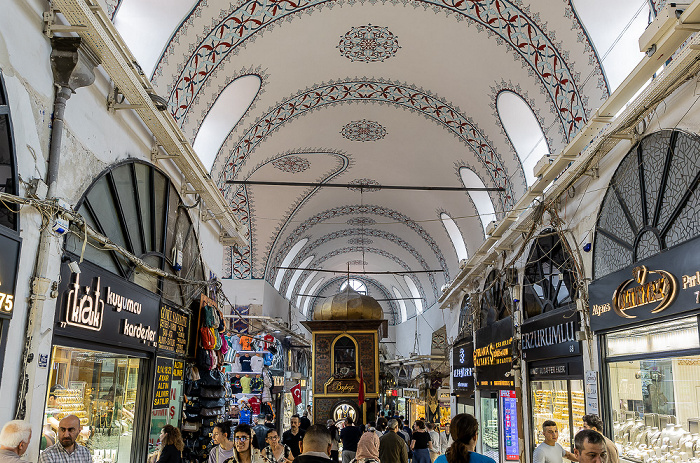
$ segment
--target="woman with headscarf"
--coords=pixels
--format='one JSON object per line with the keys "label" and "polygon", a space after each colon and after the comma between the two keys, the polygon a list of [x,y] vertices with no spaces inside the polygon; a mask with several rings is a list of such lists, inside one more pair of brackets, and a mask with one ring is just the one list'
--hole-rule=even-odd
{"label": "woman with headscarf", "polygon": [[452,443],[444,455],[438,456],[434,463],[496,463],[493,459],[477,453],[474,451],[478,435],[479,426],[477,421],[471,414],[458,414],[452,420],[449,427],[450,435]]}
{"label": "woman with headscarf", "polygon": [[357,451],[354,458],[350,463],[379,463],[379,437],[373,432],[365,432],[361,437],[358,443]]}

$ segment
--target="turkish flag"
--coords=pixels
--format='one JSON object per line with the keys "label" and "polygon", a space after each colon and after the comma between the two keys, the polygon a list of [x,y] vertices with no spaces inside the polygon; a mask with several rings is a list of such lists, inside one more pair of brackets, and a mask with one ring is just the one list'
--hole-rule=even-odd
{"label": "turkish flag", "polygon": [[301,386],[299,382],[298,384],[291,388],[290,392],[292,393],[293,398],[295,406],[299,406],[302,402],[301,393]]}
{"label": "turkish flag", "polygon": [[359,386],[358,401],[361,407],[365,400],[365,392],[363,376],[363,371],[361,367],[360,368]]}

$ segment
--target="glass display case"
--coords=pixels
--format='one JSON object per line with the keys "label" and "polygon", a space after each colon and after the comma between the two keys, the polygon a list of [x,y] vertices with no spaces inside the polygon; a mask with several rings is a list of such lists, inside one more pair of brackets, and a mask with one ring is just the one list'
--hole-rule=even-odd
{"label": "glass display case", "polygon": [[55,442],[59,421],[70,414],[79,417],[82,428],[77,441],[88,448],[95,463],[128,463],[130,459],[140,360],[123,355],[54,346],[43,432],[49,443]]}
{"label": "glass display case", "polygon": [[481,414],[480,418],[481,434],[482,454],[491,458],[498,462],[500,461],[499,424],[498,401],[497,392],[482,392],[481,403]]}
{"label": "glass display case", "polygon": [[535,447],[544,441],[542,425],[545,421],[550,420],[556,422],[559,433],[559,442],[566,450],[573,451],[572,443],[574,434],[583,426],[582,418],[585,413],[585,400],[582,380],[547,380],[543,381],[530,381],[532,411],[532,427]]}

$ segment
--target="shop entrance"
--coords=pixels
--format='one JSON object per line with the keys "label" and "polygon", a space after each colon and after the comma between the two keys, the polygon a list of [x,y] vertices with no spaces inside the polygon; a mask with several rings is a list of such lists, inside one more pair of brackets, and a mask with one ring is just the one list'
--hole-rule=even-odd
{"label": "shop entrance", "polygon": [[480,421],[481,431],[480,429],[482,448],[482,454],[491,458],[498,462],[500,461],[499,442],[499,426],[498,393],[495,391],[481,391],[480,404]]}

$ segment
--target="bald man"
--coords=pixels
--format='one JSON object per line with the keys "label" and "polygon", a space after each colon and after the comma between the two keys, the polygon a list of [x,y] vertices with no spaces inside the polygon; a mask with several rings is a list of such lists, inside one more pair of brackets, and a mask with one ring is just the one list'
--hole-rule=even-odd
{"label": "bald man", "polygon": [[83,446],[75,442],[81,430],[80,419],[74,415],[68,415],[59,422],[58,433],[58,443],[49,447],[41,453],[38,462],[41,463],[92,463],[92,458],[88,450]]}

